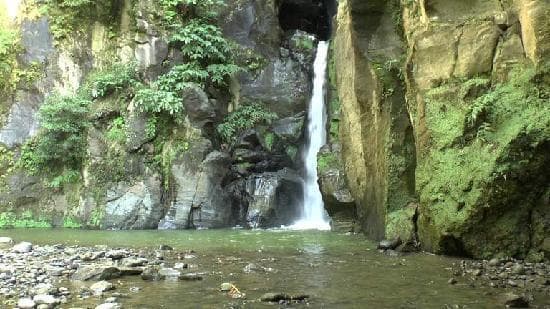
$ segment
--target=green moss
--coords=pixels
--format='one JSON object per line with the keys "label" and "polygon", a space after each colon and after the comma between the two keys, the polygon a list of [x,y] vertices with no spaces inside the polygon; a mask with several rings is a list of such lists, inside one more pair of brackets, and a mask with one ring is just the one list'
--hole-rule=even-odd
{"label": "green moss", "polygon": [[324,153],[320,153],[318,156],[318,172],[320,173],[324,173],[333,168],[339,168],[340,164],[340,160],[339,159],[334,153],[330,152],[326,152]]}
{"label": "green moss", "polygon": [[296,160],[296,158],[298,151],[297,147],[293,146],[294,145],[290,145],[285,149],[286,153],[292,161]]}
{"label": "green moss", "polygon": [[[483,80],[456,82],[441,87],[429,93],[426,109],[426,120],[432,146],[429,152],[420,162],[416,171],[417,181],[417,189],[420,195],[424,218],[424,233],[437,250],[442,234],[450,233],[456,235],[466,233],[465,228],[472,228],[471,221],[482,220],[483,213],[499,205],[506,205],[507,201],[517,198],[521,200],[520,186],[511,181],[506,181],[507,177],[518,173],[538,164],[535,149],[550,139],[550,125],[549,84],[543,80],[549,70],[524,67],[511,72],[509,81],[495,85],[492,89],[480,91],[475,95],[471,95],[472,86],[485,88],[487,83]],[[513,247],[510,235],[514,235],[521,215],[507,212],[492,219],[499,222],[487,225],[491,230],[488,237],[501,237],[502,250]],[[467,249],[476,251],[477,255],[482,254],[475,247],[466,242]],[[476,223],[474,229],[482,229],[484,224]],[[487,247],[486,253],[500,249]],[[506,192],[505,197],[498,192]]]}
{"label": "green moss", "polygon": [[96,227],[100,227],[102,221],[105,214],[105,209],[101,207],[98,207],[94,208],[87,222],[87,226]]}
{"label": "green moss", "polygon": [[122,12],[122,7],[123,1],[112,0],[106,1],[78,0],[51,0],[39,1],[35,0],[26,6],[31,7],[38,7],[41,14],[49,17],[50,23],[50,29],[52,34],[58,43],[68,38],[75,33],[84,32],[88,29],[82,25],[90,25],[96,21],[100,21],[104,24],[110,27],[109,31],[115,34],[119,26],[118,21]]}
{"label": "green moss", "polygon": [[292,44],[299,50],[304,52],[308,52],[312,51],[315,46],[314,43],[314,38],[311,36],[302,35],[300,36],[294,36],[292,39]]}
{"label": "green moss", "polygon": [[414,236],[414,231],[415,229],[413,220],[415,215],[415,207],[407,207],[396,211],[390,212],[386,215],[386,227],[385,234],[387,239],[396,239],[398,236],[401,240],[406,241],[412,239]]}
{"label": "green moss", "polygon": [[7,179],[6,179],[14,170],[15,166],[14,153],[5,147],[0,144],[0,193],[8,188]]}
{"label": "green moss", "polygon": [[270,133],[265,134],[264,139],[264,144],[267,150],[271,151],[273,148],[273,147],[275,140],[276,136],[272,132],[268,132]]}
{"label": "green moss", "polygon": [[32,212],[26,211],[18,215],[12,212],[6,212],[0,213],[0,228],[48,228],[52,227],[51,223],[46,218],[42,217],[35,218]]}
{"label": "green moss", "polygon": [[63,223],[63,228],[81,228],[82,226],[76,219],[69,217],[65,217]]}

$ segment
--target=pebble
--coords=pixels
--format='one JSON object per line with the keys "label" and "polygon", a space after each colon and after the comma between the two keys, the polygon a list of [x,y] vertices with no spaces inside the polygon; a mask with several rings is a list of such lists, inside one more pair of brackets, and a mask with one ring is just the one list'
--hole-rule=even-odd
{"label": "pebble", "polygon": [[453,285],[457,283],[458,282],[455,278],[451,278],[446,282],[449,284]]}

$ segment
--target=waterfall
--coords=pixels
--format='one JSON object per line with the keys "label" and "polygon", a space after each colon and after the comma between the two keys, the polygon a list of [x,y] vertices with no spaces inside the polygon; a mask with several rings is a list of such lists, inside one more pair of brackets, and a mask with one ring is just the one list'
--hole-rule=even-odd
{"label": "waterfall", "polygon": [[326,75],[328,52],[328,42],[322,41],[318,44],[317,52],[314,64],[314,70],[313,91],[308,113],[307,137],[309,138],[305,151],[303,153],[303,159],[305,163],[304,195],[302,216],[299,221],[294,224],[291,228],[298,229],[313,229],[326,230],[330,229],[328,218],[325,211],[321,193],[318,185],[317,164],[317,155],[320,149],[326,142],[326,120],[325,91]]}

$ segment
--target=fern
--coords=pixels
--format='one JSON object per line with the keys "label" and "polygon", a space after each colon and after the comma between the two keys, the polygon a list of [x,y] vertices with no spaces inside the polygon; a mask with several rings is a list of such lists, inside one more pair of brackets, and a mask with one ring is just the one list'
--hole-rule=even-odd
{"label": "fern", "polygon": [[136,106],[141,112],[156,113],[166,113],[172,116],[177,116],[183,112],[183,103],[181,98],[175,93],[171,91],[168,91],[144,87],[137,91],[134,100]]}
{"label": "fern", "polygon": [[241,133],[262,123],[266,124],[277,118],[276,114],[268,111],[264,107],[259,104],[250,104],[242,107],[227,115],[224,120],[217,128],[218,133],[224,141],[229,143],[234,141]]}
{"label": "fern", "polygon": [[125,64],[117,63],[111,67],[97,72],[91,75],[88,82],[91,88],[91,93],[94,98],[103,97],[132,85],[136,81],[137,75],[136,63]]}
{"label": "fern", "polygon": [[226,63],[230,58],[230,46],[228,42],[223,36],[220,28],[215,25],[207,23],[201,20],[193,19],[186,25],[179,29],[171,36],[170,41],[175,44],[181,46],[181,51],[187,61],[196,61],[203,64],[210,63]]}

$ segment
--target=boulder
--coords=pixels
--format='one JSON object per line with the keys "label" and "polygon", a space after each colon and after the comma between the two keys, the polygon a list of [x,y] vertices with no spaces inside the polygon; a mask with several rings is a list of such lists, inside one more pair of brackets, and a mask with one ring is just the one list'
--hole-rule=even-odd
{"label": "boulder", "polygon": [[182,97],[185,108],[186,113],[194,124],[200,127],[209,122],[213,122],[216,118],[217,106],[215,105],[215,101],[209,100],[208,96],[200,86],[195,84],[189,84],[183,91]]}
{"label": "boulder", "polygon": [[28,253],[32,251],[33,250],[33,246],[31,243],[27,242],[20,242],[12,247],[12,251],[16,253]]}
{"label": "boulder", "polygon": [[12,246],[14,242],[12,241],[14,240],[9,237],[0,237],[0,249],[4,249],[8,248]]}
{"label": "boulder", "polygon": [[175,161],[172,166],[172,174],[174,175],[175,197],[174,201],[158,228],[216,228],[234,226],[237,216],[228,205],[227,191],[222,187],[222,183],[229,171],[231,164],[231,158],[225,153],[217,151],[205,154],[201,151],[208,149],[210,145],[200,150],[200,141],[190,147],[192,148]]}
{"label": "boulder", "polygon": [[90,288],[90,290],[94,292],[94,294],[98,294],[99,295],[107,291],[114,290],[115,288],[114,284],[111,283],[106,281],[100,281],[98,282],[93,284]]}
{"label": "boulder", "polygon": [[17,303],[17,307],[21,309],[33,309],[36,305],[36,304],[32,299],[28,298],[20,298]]}
{"label": "boulder", "polygon": [[514,292],[510,292],[502,295],[501,297],[504,304],[507,308],[527,308],[529,307],[529,303],[527,299],[523,296],[518,295],[513,293]]}
{"label": "boulder", "polygon": [[43,305],[48,305],[50,308],[60,303],[60,300],[51,295],[47,294],[38,294],[40,295],[36,295],[33,297],[33,301],[38,305],[45,304]]}
{"label": "boulder", "polygon": [[160,180],[160,176],[153,175],[132,184],[126,183],[119,183],[108,191],[107,196],[107,203],[105,207],[105,215],[100,226],[105,229],[156,229],[163,212],[161,203]]}
{"label": "boulder", "polygon": [[108,280],[117,278],[121,277],[122,274],[119,268],[112,266],[91,265],[89,266],[85,266],[80,268],[72,275],[71,279],[74,280],[84,281],[91,280]]}
{"label": "boulder", "polygon": [[121,261],[121,265],[123,266],[130,267],[134,267],[143,266],[148,263],[148,260],[145,258],[126,258]]}
{"label": "boulder", "polygon": [[120,309],[123,307],[120,304],[116,303],[106,303],[99,305],[94,308],[96,309]]}
{"label": "boulder", "polygon": [[252,175],[246,179],[247,204],[246,217],[244,220],[250,226],[256,228],[278,227],[282,225],[290,225],[299,215],[299,209],[294,206],[299,204],[303,196],[302,179],[293,169],[286,168],[276,172],[270,172]]}

